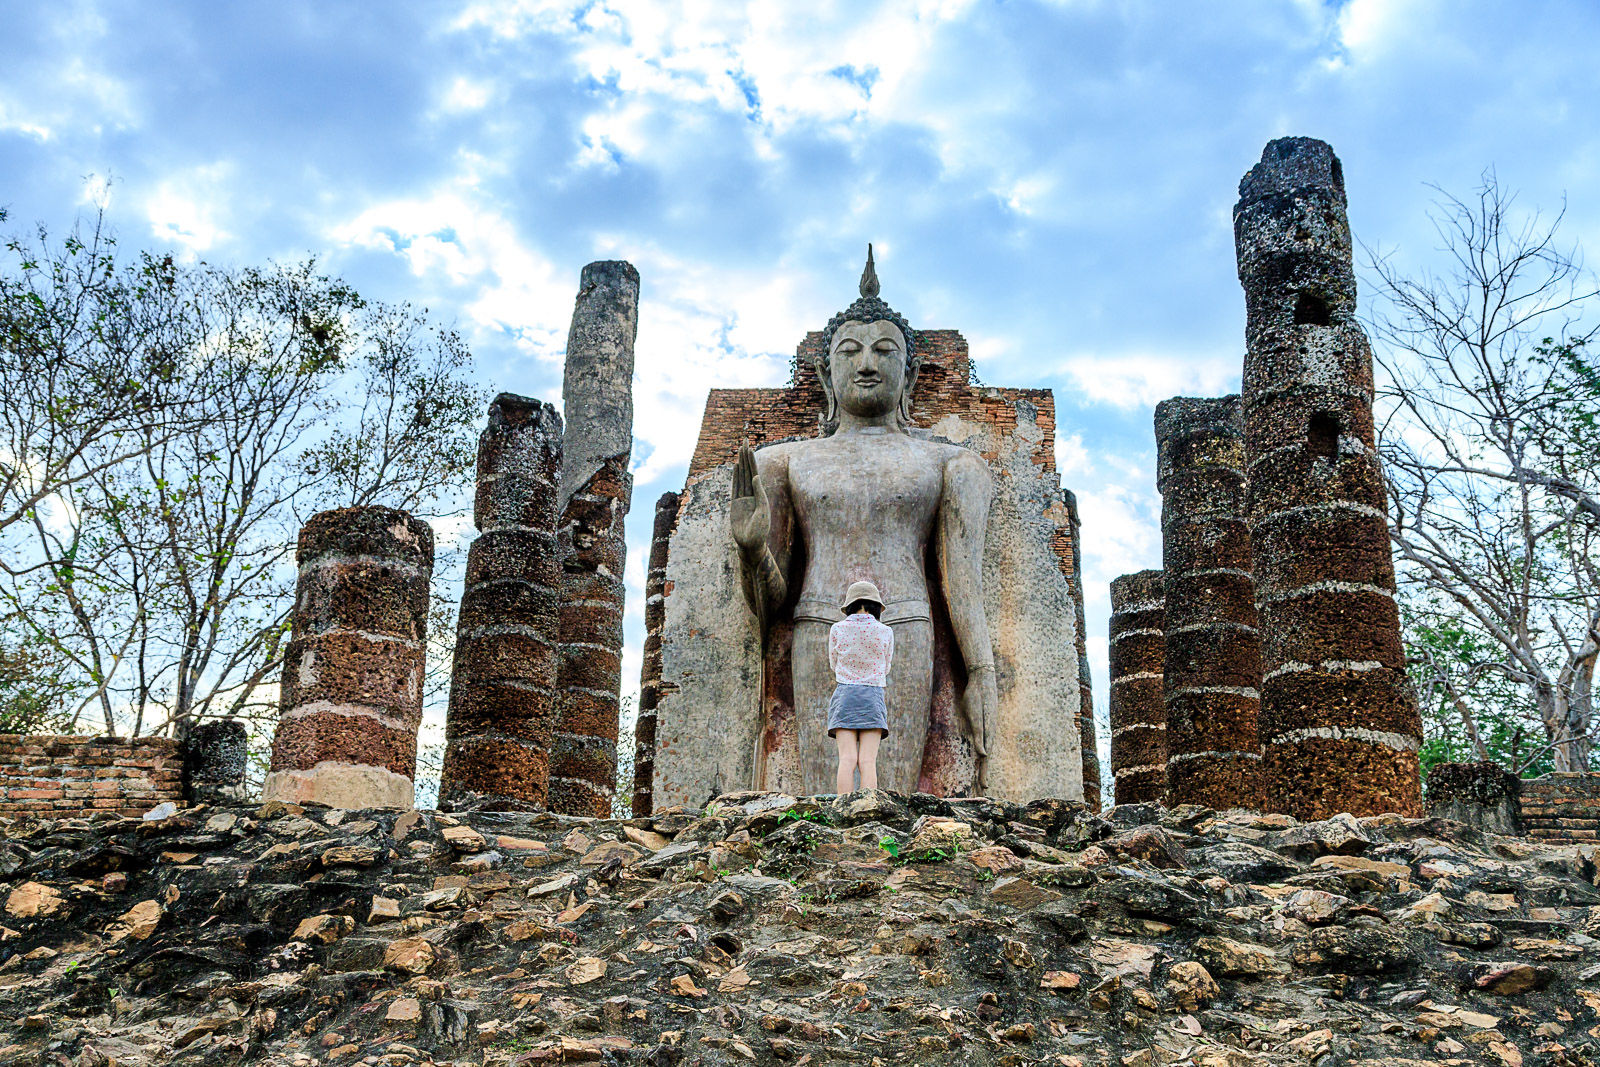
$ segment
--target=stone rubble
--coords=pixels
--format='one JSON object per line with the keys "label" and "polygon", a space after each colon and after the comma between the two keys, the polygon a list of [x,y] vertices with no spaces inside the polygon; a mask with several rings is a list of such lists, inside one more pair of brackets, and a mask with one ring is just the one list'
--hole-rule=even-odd
{"label": "stone rubble", "polygon": [[0,823],[0,1066],[139,1067],[156,1064],[691,1064],[939,1063],[1246,1067],[1259,1064],[1594,1064],[1600,1056],[1600,902],[1593,847],[1488,835],[1453,822],[1384,816],[1300,823],[1288,816],[1126,804],[1098,816],[1075,804],[864,793],[811,799],[748,791],[627,821],[515,812],[345,811],[291,804],[188,808],[159,821],[119,817]]}

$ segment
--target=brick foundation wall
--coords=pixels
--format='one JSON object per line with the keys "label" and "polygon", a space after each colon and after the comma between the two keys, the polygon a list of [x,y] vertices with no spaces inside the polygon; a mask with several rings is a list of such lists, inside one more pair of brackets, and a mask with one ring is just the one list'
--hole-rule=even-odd
{"label": "brick foundation wall", "polygon": [[135,817],[168,800],[181,804],[183,759],[178,741],[165,738],[130,738],[0,734],[0,817],[13,818],[32,816],[63,818],[105,811]]}
{"label": "brick foundation wall", "polygon": [[1521,781],[1521,815],[1526,834],[1532,838],[1577,842],[1600,842],[1600,773],[1564,772]]}

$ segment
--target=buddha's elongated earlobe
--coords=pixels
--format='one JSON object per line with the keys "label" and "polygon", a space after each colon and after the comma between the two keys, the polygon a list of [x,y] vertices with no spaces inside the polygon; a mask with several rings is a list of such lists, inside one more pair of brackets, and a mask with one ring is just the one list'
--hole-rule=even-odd
{"label": "buddha's elongated earlobe", "polygon": [[824,395],[823,425],[825,432],[829,432],[836,425],[838,416],[836,395],[831,377],[831,361],[826,353],[814,360],[814,367]]}
{"label": "buddha's elongated earlobe", "polygon": [[921,355],[912,355],[907,363],[904,381],[899,400],[899,417],[903,426],[908,427],[912,425],[912,415],[913,395],[921,364]]}

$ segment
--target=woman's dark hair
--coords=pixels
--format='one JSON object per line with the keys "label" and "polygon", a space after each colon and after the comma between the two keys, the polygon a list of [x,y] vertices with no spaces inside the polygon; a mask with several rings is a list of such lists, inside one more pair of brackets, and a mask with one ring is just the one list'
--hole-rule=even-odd
{"label": "woman's dark hair", "polygon": [[857,600],[848,605],[844,612],[847,616],[856,614],[860,609],[865,608],[875,619],[881,618],[882,606],[872,601],[864,600]]}

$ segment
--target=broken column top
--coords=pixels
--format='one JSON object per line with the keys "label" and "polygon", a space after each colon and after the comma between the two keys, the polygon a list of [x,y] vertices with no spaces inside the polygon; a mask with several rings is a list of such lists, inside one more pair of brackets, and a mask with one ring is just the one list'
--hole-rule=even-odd
{"label": "broken column top", "polygon": [[[1192,454],[1191,439],[1243,438],[1242,407],[1237,393],[1217,398],[1174,397],[1157,404],[1154,420],[1155,434],[1158,446],[1158,487],[1163,486],[1178,468],[1225,460],[1228,466],[1240,466],[1242,455],[1210,456]],[[1195,440],[1194,446],[1204,448]]]}
{"label": "broken column top", "polygon": [[1120,576],[1110,582],[1111,598],[1114,612],[1119,613],[1144,610],[1146,606],[1153,607],[1164,598],[1164,570],[1150,569]]}
{"label": "broken column top", "polygon": [[1174,397],[1160,402],[1156,407],[1154,420],[1157,442],[1172,439],[1196,432],[1242,434],[1240,398],[1236,393],[1214,398],[1186,397]]}
{"label": "broken column top", "polygon": [[621,456],[625,465],[632,448],[634,352],[638,320],[640,285],[638,271],[626,261],[598,261],[584,266],[568,337],[563,378],[563,404],[565,427],[560,502],[563,509],[605,463]]}
{"label": "broken column top", "polygon": [[312,516],[301,529],[297,547],[297,563],[304,564],[310,559],[329,553],[381,557],[404,563],[432,566],[434,547],[433,531],[427,523],[402,510],[378,506],[360,506],[324,511]]}
{"label": "broken column top", "polygon": [[1305,137],[1282,137],[1269,142],[1264,149],[1261,161],[1245,174],[1239,185],[1240,201],[1247,201],[1280,194],[1291,194],[1304,190],[1317,189],[1333,194],[1342,205],[1345,199],[1344,181],[1340,161],[1329,144],[1318,139]]}
{"label": "broken column top", "polygon": [[639,275],[637,270],[630,262],[623,260],[602,260],[589,263],[582,269],[579,288],[584,289],[600,285],[632,286],[636,290],[639,284]]}
{"label": "broken column top", "polygon": [[[1309,138],[1282,138],[1268,143],[1260,162],[1243,177],[1233,215],[1238,273],[1245,290],[1247,313],[1246,338],[1256,338],[1262,330],[1301,325],[1353,325],[1357,285],[1352,267],[1353,251],[1342,168],[1328,143]],[[1245,393],[1251,395],[1252,368],[1267,350],[1254,343],[1246,356]]]}
{"label": "broken column top", "polygon": [[495,397],[489,406],[488,417],[490,425],[511,429],[519,429],[535,421],[546,422],[558,437],[563,433],[563,426],[560,414],[549,404],[534,398],[506,392],[502,392]]}

